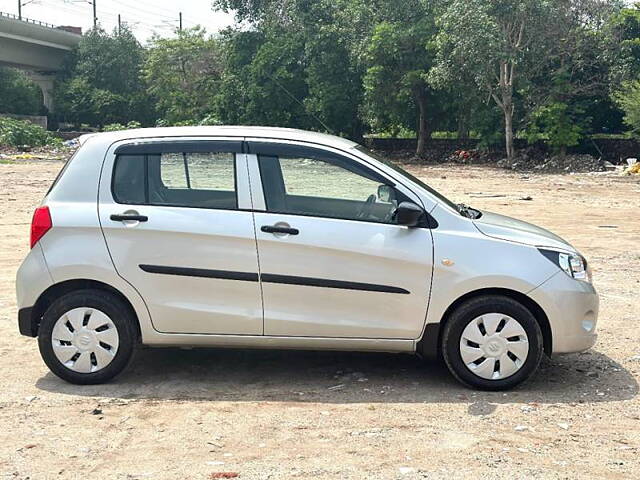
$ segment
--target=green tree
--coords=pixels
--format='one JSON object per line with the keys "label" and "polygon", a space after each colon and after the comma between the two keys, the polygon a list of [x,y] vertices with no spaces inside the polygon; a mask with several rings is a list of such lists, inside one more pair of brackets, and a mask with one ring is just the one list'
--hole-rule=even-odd
{"label": "green tree", "polygon": [[77,124],[85,124],[100,126],[111,123],[125,121],[131,114],[128,109],[129,103],[126,97],[108,90],[95,88],[86,77],[76,76],[65,82],[58,92],[62,92],[57,100],[57,105],[65,121]]}
{"label": "green tree", "polygon": [[223,70],[218,92],[214,101],[216,114],[222,123],[240,125],[253,123],[249,117],[247,109],[248,96],[247,92],[249,84],[249,69],[256,52],[264,41],[264,35],[260,32],[255,31],[237,30],[229,28],[221,33],[220,41],[222,46]]}
{"label": "green tree", "polygon": [[178,31],[176,38],[161,38],[156,36],[152,39],[143,68],[143,77],[147,86],[147,91],[155,100],[157,108],[166,123],[191,122],[196,123],[213,112],[213,105],[223,73],[223,52],[219,41],[207,35],[205,30],[199,27]]}
{"label": "green tree", "polygon": [[478,88],[485,90],[504,114],[505,147],[508,159],[514,157],[514,123],[516,82],[521,78],[526,81],[532,70],[527,68],[528,58],[544,47],[542,32],[552,10],[548,1],[530,0],[450,0],[438,18],[439,32],[436,39],[437,64],[431,73],[431,80],[437,85],[453,85],[458,79],[465,78],[472,79]]}
{"label": "green tree", "polygon": [[[375,26],[370,38],[366,56],[368,67],[364,77],[365,95],[365,108],[373,125],[382,128],[394,125],[414,127],[418,134],[417,155],[423,155],[432,130],[430,123],[431,104],[435,101],[435,96],[427,81],[427,76],[433,61],[433,55],[427,47],[435,34],[435,26],[432,12],[427,3],[416,0],[409,0],[397,5],[396,18],[391,21],[383,21]],[[413,121],[406,125],[407,113],[413,113]]]}
{"label": "green tree", "polygon": [[631,78],[640,75],[640,3],[636,3],[628,8],[620,8],[610,19],[606,26],[611,40],[610,49],[608,53],[616,58],[617,73],[623,81],[627,81]]}
{"label": "green tree", "polygon": [[304,102],[308,110],[324,125],[328,126],[331,132],[358,140],[363,136],[364,126],[359,114],[359,109],[363,96],[362,76],[356,65],[353,64],[348,44],[335,24],[329,23],[311,30],[307,36],[305,47],[306,67],[305,71],[308,90],[308,95]]}
{"label": "green tree", "polygon": [[18,114],[25,115],[37,115],[43,113],[42,96],[39,87],[32,82],[20,71],[13,69],[4,67],[0,67],[0,113]]}
{"label": "green tree", "polygon": [[[225,98],[219,99],[218,105],[230,105],[235,102],[228,96],[240,94],[246,101],[239,116],[243,123],[255,123],[325,130],[357,139],[361,137],[364,127],[359,115],[359,109],[363,93],[362,72],[353,60],[353,46],[355,42],[353,19],[347,12],[352,1],[344,0],[294,0],[289,2],[238,0],[216,0],[213,5],[236,13],[238,20],[249,22],[253,25],[253,40],[260,36],[259,43],[243,41],[248,38],[247,32],[235,32],[228,38],[233,60],[241,58],[245,61],[240,69],[242,75],[235,74],[233,64],[228,64],[222,91]],[[225,111],[221,116],[233,115]],[[247,47],[244,54],[238,50]],[[254,52],[250,58],[246,52]]]}
{"label": "green tree", "polygon": [[618,91],[614,93],[614,98],[617,104],[624,112],[624,123],[629,127],[631,135],[637,138],[640,138],[640,80],[635,80],[624,83]]}
{"label": "green tree", "polygon": [[[610,90],[611,95],[610,100],[600,95],[593,103],[609,105],[608,101],[613,101],[614,105],[622,111],[622,123],[628,127],[632,136],[640,137],[640,83],[638,79],[640,75],[640,2],[626,8],[621,8],[616,14],[612,15],[606,27],[609,35],[609,45],[604,54],[610,58],[613,65],[609,76]],[[592,115],[596,116],[600,112],[605,112],[607,120],[618,118],[618,112],[610,107],[608,109],[602,108]]]}
{"label": "green tree", "polygon": [[525,138],[531,143],[542,141],[549,146],[558,154],[565,156],[567,147],[578,145],[583,133],[583,128],[581,124],[581,110],[573,109],[565,103],[555,102],[541,107],[534,112],[525,133]]}
{"label": "green tree", "polygon": [[58,116],[60,120],[98,125],[117,122],[126,123],[131,120],[137,120],[149,125],[155,117],[155,113],[146,94],[140,72],[145,56],[144,50],[125,23],[119,33],[115,30],[110,34],[100,29],[91,30],[84,36],[68,59],[56,85],[56,93]]}
{"label": "green tree", "polygon": [[[566,127],[572,122],[575,132],[587,133],[594,127],[602,131],[620,128],[620,115],[616,113],[607,93],[616,82],[616,69],[622,59],[613,43],[608,25],[622,6],[618,1],[571,0],[554,2],[551,8],[553,13],[546,22],[540,36],[546,48],[537,50],[528,60],[531,73],[526,80],[520,84],[520,93],[525,103],[525,123],[540,122],[540,115],[548,119],[554,118]],[[579,141],[578,137],[570,143]]]}

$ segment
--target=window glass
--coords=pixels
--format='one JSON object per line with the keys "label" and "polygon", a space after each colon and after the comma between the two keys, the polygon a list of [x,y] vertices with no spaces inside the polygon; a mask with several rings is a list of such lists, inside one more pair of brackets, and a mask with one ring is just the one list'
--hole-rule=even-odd
{"label": "window glass", "polygon": [[164,153],[151,155],[122,155],[117,158],[113,176],[113,194],[117,202],[124,203],[219,209],[237,209],[237,200],[235,186],[235,153]]}
{"label": "window glass", "polygon": [[393,169],[400,174],[423,188],[440,200],[446,205],[458,213],[459,209],[458,205],[416,177],[384,157],[358,144],[354,149],[372,158],[377,160]]}
{"label": "window glass", "polygon": [[113,179],[113,194],[115,199],[118,203],[141,204],[145,204],[145,173],[144,169],[145,165],[143,156],[133,155],[126,155],[117,157]]}
{"label": "window glass", "polygon": [[337,161],[325,161],[319,158],[276,156],[259,156],[260,168],[268,211],[274,212],[386,223],[394,223],[393,215],[399,202],[407,199],[392,187],[375,180],[359,167],[359,173],[355,173],[356,166],[347,168],[351,160],[345,159],[345,166],[339,165]]}
{"label": "window glass", "polygon": [[313,197],[320,197],[359,201],[366,200],[370,195],[375,194],[380,183],[358,175],[336,165],[318,160],[302,158],[279,157],[287,195],[295,195]]}
{"label": "window glass", "polygon": [[163,185],[168,188],[188,188],[184,157],[182,153],[163,153],[160,158],[160,172]]}
{"label": "window glass", "polygon": [[235,191],[235,168],[234,155],[226,153],[188,153],[186,156],[191,188],[198,189],[220,190],[231,191]]}

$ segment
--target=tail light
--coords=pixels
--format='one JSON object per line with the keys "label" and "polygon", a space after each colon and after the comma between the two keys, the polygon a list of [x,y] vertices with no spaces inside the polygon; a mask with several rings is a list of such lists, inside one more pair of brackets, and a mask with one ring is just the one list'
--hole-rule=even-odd
{"label": "tail light", "polygon": [[50,212],[48,206],[41,206],[36,209],[33,216],[31,226],[30,244],[31,248],[52,228],[52,222]]}

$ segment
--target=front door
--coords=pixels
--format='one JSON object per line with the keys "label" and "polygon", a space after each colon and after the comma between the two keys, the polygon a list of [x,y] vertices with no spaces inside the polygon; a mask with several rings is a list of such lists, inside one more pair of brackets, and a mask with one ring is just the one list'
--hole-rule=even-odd
{"label": "front door", "polygon": [[401,186],[395,185],[378,172],[352,158],[328,150],[283,144],[262,144],[249,142],[249,162],[257,162],[258,168],[249,168],[260,180],[251,178],[251,183],[261,184],[265,210],[254,212],[263,294],[265,335],[312,337],[410,339],[418,338],[424,324],[430,289],[432,270],[432,238],[427,228],[409,228],[394,224],[393,212],[400,201],[420,201]]}
{"label": "front door", "polygon": [[246,156],[241,153],[241,142],[190,141],[186,142],[161,142],[120,146],[105,161],[100,189],[99,216],[108,248],[118,273],[139,291],[149,309],[153,325],[158,331],[168,333],[227,334],[263,335],[263,326],[256,246],[247,175]]}

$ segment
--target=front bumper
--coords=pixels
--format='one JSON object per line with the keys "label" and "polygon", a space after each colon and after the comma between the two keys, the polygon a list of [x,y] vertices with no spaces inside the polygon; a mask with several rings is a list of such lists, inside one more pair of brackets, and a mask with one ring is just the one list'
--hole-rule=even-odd
{"label": "front bumper", "polygon": [[574,280],[561,271],[532,291],[528,295],[541,306],[548,318],[552,333],[552,354],[580,352],[591,348],[597,340],[596,327],[599,308],[599,299],[596,290],[590,283]]}

